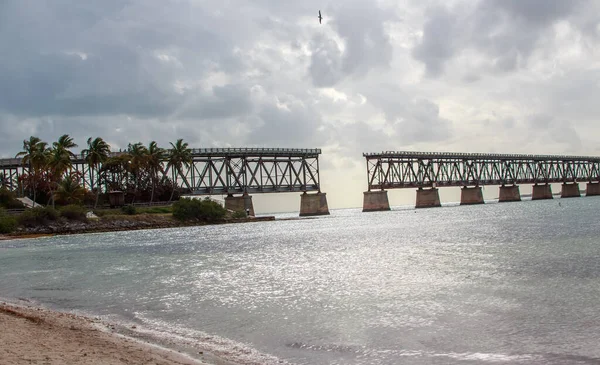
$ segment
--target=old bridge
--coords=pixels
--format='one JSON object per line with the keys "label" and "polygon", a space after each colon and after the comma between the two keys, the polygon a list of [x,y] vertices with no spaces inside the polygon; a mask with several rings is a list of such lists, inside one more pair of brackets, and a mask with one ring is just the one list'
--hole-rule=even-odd
{"label": "old bridge", "polygon": [[[184,195],[228,195],[225,199],[225,207],[234,210],[249,210],[253,216],[254,213],[251,194],[266,193],[301,192],[300,216],[329,214],[325,193],[320,192],[319,163],[320,149],[258,148],[196,148],[191,150],[192,162],[177,169],[163,161],[160,171],[159,179],[173,179]],[[0,159],[0,175],[4,178],[3,185],[14,191],[22,194],[22,188],[19,182],[19,177],[28,173],[28,167],[21,164],[21,159]],[[113,174],[112,179],[128,179],[126,174],[103,171],[102,166],[92,167],[87,164],[83,155],[77,155],[72,161],[72,170],[79,173],[83,185],[91,191],[94,178],[103,174]],[[112,152],[111,157],[122,155],[124,152]],[[107,187],[101,185],[100,189],[106,192]]]}
{"label": "old bridge", "polygon": [[553,195],[550,183],[562,183],[561,197],[580,197],[579,182],[586,182],[586,196],[600,195],[600,157],[545,155],[451,153],[418,152],[399,152],[389,151],[378,153],[364,153],[367,165],[368,191],[364,192],[363,211],[390,210],[386,189],[417,188],[416,208],[441,206],[438,188],[452,186],[461,187],[461,204],[484,204],[481,185],[499,185],[499,202],[520,201],[521,197],[518,184],[533,184],[532,199],[552,199]]}

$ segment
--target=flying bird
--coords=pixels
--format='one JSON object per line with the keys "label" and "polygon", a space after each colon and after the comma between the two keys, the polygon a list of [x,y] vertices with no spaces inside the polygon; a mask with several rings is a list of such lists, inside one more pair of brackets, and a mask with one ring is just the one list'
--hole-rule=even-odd
{"label": "flying bird", "polygon": [[322,24],[322,18],[320,10],[319,9],[319,13],[318,20],[319,18],[319,23]]}

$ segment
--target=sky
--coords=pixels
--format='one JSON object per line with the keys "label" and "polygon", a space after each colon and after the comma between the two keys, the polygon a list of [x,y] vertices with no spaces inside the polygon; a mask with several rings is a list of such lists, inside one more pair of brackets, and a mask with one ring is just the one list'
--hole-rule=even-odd
{"label": "sky", "polygon": [[[125,148],[128,143],[157,141],[163,148],[181,137],[192,147],[268,147],[321,148],[320,167],[322,191],[327,193],[330,208],[360,207],[367,186],[366,163],[361,153],[392,150],[546,154],[599,155],[600,75],[600,2],[581,0],[413,0],[218,0],[106,0],[89,2],[77,0],[0,0],[0,157],[14,157],[31,134],[50,142],[67,133],[83,148],[88,137],[103,137],[114,149]],[[254,197],[257,212],[299,209],[298,193]],[[414,191],[391,191],[390,204],[414,204]],[[456,199],[458,189],[441,189],[442,200]],[[488,199],[497,196],[496,190],[488,187],[484,193]],[[318,10],[323,14],[323,24],[318,24]]]}

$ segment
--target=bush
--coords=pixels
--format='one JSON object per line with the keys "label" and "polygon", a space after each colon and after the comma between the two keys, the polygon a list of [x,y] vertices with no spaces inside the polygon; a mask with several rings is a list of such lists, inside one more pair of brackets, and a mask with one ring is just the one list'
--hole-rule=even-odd
{"label": "bush", "polygon": [[20,209],[24,208],[24,206],[18,199],[17,201],[16,195],[12,192],[5,188],[0,188],[0,207],[3,207],[7,209]]}
{"label": "bush", "polygon": [[125,214],[130,215],[134,215],[138,212],[137,211],[135,207],[136,206],[130,205],[126,205],[122,207],[121,206],[121,211]]}
{"label": "bush", "polygon": [[224,218],[227,212],[221,205],[208,199],[202,200],[184,198],[186,199],[181,199],[173,204],[173,217],[179,220],[185,221],[186,220],[196,220],[212,222],[220,220]]}
{"label": "bush", "polygon": [[137,212],[141,214],[167,214],[172,213],[172,209],[171,206],[153,206],[155,207],[151,207],[137,208]]}
{"label": "bush", "polygon": [[232,218],[239,219],[248,217],[245,211],[239,210],[241,211],[236,211],[232,213]]}
{"label": "bush", "polygon": [[17,221],[14,217],[6,215],[1,214],[0,212],[0,234],[4,234],[14,232],[17,227]]}
{"label": "bush", "polygon": [[50,207],[37,207],[26,210],[18,216],[18,220],[19,224],[27,227],[31,227],[35,226],[48,224],[49,222],[57,220],[60,214],[54,209]]}
{"label": "bush", "polygon": [[80,221],[85,222],[87,221],[86,212],[87,212],[85,208],[81,206],[77,205],[68,205],[61,208],[60,211],[60,215],[65,218],[69,220]]}

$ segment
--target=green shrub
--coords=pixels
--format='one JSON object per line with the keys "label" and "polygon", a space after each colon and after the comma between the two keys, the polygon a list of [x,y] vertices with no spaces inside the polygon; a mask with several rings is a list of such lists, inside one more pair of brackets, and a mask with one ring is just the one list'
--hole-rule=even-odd
{"label": "green shrub", "polygon": [[20,209],[24,208],[24,206],[18,199],[17,201],[16,195],[12,192],[5,188],[0,188],[0,207],[3,207],[7,209]]}
{"label": "green shrub", "polygon": [[245,211],[240,210],[232,213],[232,218],[239,219],[248,217]]}
{"label": "green shrub", "polygon": [[65,218],[69,220],[80,221],[85,222],[87,221],[86,212],[87,212],[85,208],[81,206],[77,205],[68,205],[61,208],[60,211],[60,215]]}
{"label": "green shrub", "polygon": [[60,214],[54,209],[50,207],[37,207],[26,210],[18,216],[18,223],[24,226],[29,227],[48,224],[49,222],[57,220]]}
{"label": "green shrub", "polygon": [[203,200],[183,198],[173,204],[173,217],[179,220],[185,221],[186,220],[196,220],[212,222],[220,220],[224,218],[227,212],[221,205],[208,199]]}
{"label": "green shrub", "polygon": [[14,217],[6,215],[2,215],[2,213],[0,213],[0,234],[4,234],[14,232],[17,227],[17,221]]}
{"label": "green shrub", "polygon": [[186,199],[181,199],[177,201],[173,204],[173,217],[179,220],[188,220],[195,219],[199,214],[199,205],[196,200],[189,199],[185,198]]}
{"label": "green shrub", "polygon": [[125,214],[130,215],[134,215],[138,212],[137,211],[134,205],[129,204],[131,205],[126,205],[122,207],[121,206],[121,211]]}
{"label": "green shrub", "polygon": [[109,215],[113,215],[120,214],[123,212],[119,209],[94,209],[93,211],[96,216],[101,217]]}
{"label": "green shrub", "polygon": [[137,208],[137,212],[141,214],[165,214],[172,213],[172,209],[171,206],[154,206],[156,207],[151,207]]}

